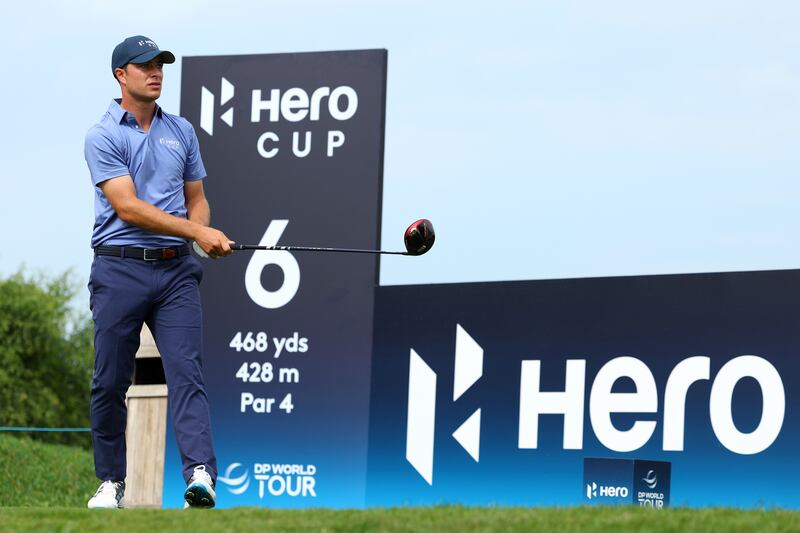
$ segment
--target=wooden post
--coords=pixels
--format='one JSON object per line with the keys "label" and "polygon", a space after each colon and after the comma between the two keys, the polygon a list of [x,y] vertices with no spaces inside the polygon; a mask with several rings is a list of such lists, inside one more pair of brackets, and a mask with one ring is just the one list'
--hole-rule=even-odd
{"label": "wooden post", "polygon": [[[134,381],[128,391],[126,400],[128,413],[126,433],[127,463],[126,493],[125,495],[126,507],[162,507],[165,448],[167,409],[167,387],[166,383],[142,384],[138,371],[134,377]],[[137,365],[144,359],[161,358],[150,330],[144,325],[141,332],[140,347],[136,355]]]}

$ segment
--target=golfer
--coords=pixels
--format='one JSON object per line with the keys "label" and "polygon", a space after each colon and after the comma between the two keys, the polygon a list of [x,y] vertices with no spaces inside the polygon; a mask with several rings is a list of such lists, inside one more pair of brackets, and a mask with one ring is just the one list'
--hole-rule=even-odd
{"label": "golfer", "polygon": [[188,240],[195,240],[210,257],[228,256],[232,242],[220,231],[210,227],[210,209],[204,193],[203,180],[206,175],[194,129],[185,119],[165,112],[155,103],[162,91],[163,65],[174,63],[176,57],[145,36],[133,36],[118,44],[112,54],[112,72],[121,89],[121,99],[112,100],[102,119],[86,133],[85,154],[95,192],[95,221],[91,244],[95,252],[89,281],[90,305],[94,322],[95,361],[91,395],[91,422],[96,476],[103,482],[88,503],[89,508],[123,508],[126,472],[126,392],[131,382],[135,356],[143,323],[148,324],[161,354],[169,391],[169,404],[186,482],[185,506],[214,507],[217,468],[202,369],[202,318],[199,288],[203,267],[189,252]]}

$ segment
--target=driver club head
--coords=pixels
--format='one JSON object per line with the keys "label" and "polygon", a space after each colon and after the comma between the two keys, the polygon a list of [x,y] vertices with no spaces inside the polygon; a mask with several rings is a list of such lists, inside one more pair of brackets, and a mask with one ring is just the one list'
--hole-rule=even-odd
{"label": "driver club head", "polygon": [[419,219],[410,225],[406,230],[404,236],[405,247],[408,254],[416,256],[424,254],[432,248],[435,240],[435,234],[433,226],[430,220],[426,219]]}

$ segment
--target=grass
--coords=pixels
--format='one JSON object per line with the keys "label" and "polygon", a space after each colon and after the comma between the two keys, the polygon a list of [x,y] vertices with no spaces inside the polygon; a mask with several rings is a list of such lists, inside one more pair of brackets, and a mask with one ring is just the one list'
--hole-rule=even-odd
{"label": "grass", "polygon": [[746,511],[726,509],[675,509],[656,511],[632,507],[618,508],[603,507],[557,508],[469,508],[457,506],[439,507],[379,509],[334,511],[326,510],[279,511],[249,508],[204,511],[152,510],[89,511],[84,509],[43,508],[22,508],[0,509],[0,531],[149,531],[194,531],[214,532],[270,530],[277,531],[454,531],[545,531],[549,532],[580,531],[604,532],[635,531],[683,532],[692,531],[800,531],[800,513],[783,511]]}
{"label": "grass", "polygon": [[660,511],[630,507],[526,508],[441,506],[431,507],[354,510],[272,510],[260,508],[244,508],[204,511],[136,509],[91,511],[85,508],[86,501],[96,488],[91,451],[68,446],[43,443],[0,433],[0,531],[49,531],[72,532],[97,531],[198,531],[207,532],[267,530],[286,531],[543,531],[560,533],[566,531],[618,532],[623,531],[800,531],[800,513],[777,510],[694,509],[677,508]]}
{"label": "grass", "polygon": [[[0,433],[0,506],[33,506],[84,507],[88,497],[93,494],[99,483],[94,475],[93,456],[90,450],[74,446],[47,443],[7,433]],[[4,525],[0,520],[0,532]],[[87,433],[86,439],[91,439]]]}

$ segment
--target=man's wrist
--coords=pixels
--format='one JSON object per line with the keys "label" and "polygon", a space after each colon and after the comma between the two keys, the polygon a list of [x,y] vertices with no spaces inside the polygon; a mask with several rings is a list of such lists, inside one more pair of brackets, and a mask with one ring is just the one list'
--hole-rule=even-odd
{"label": "man's wrist", "polygon": [[188,233],[187,237],[192,240],[197,240],[197,236],[204,226],[197,222],[191,220],[187,220],[188,224]]}

